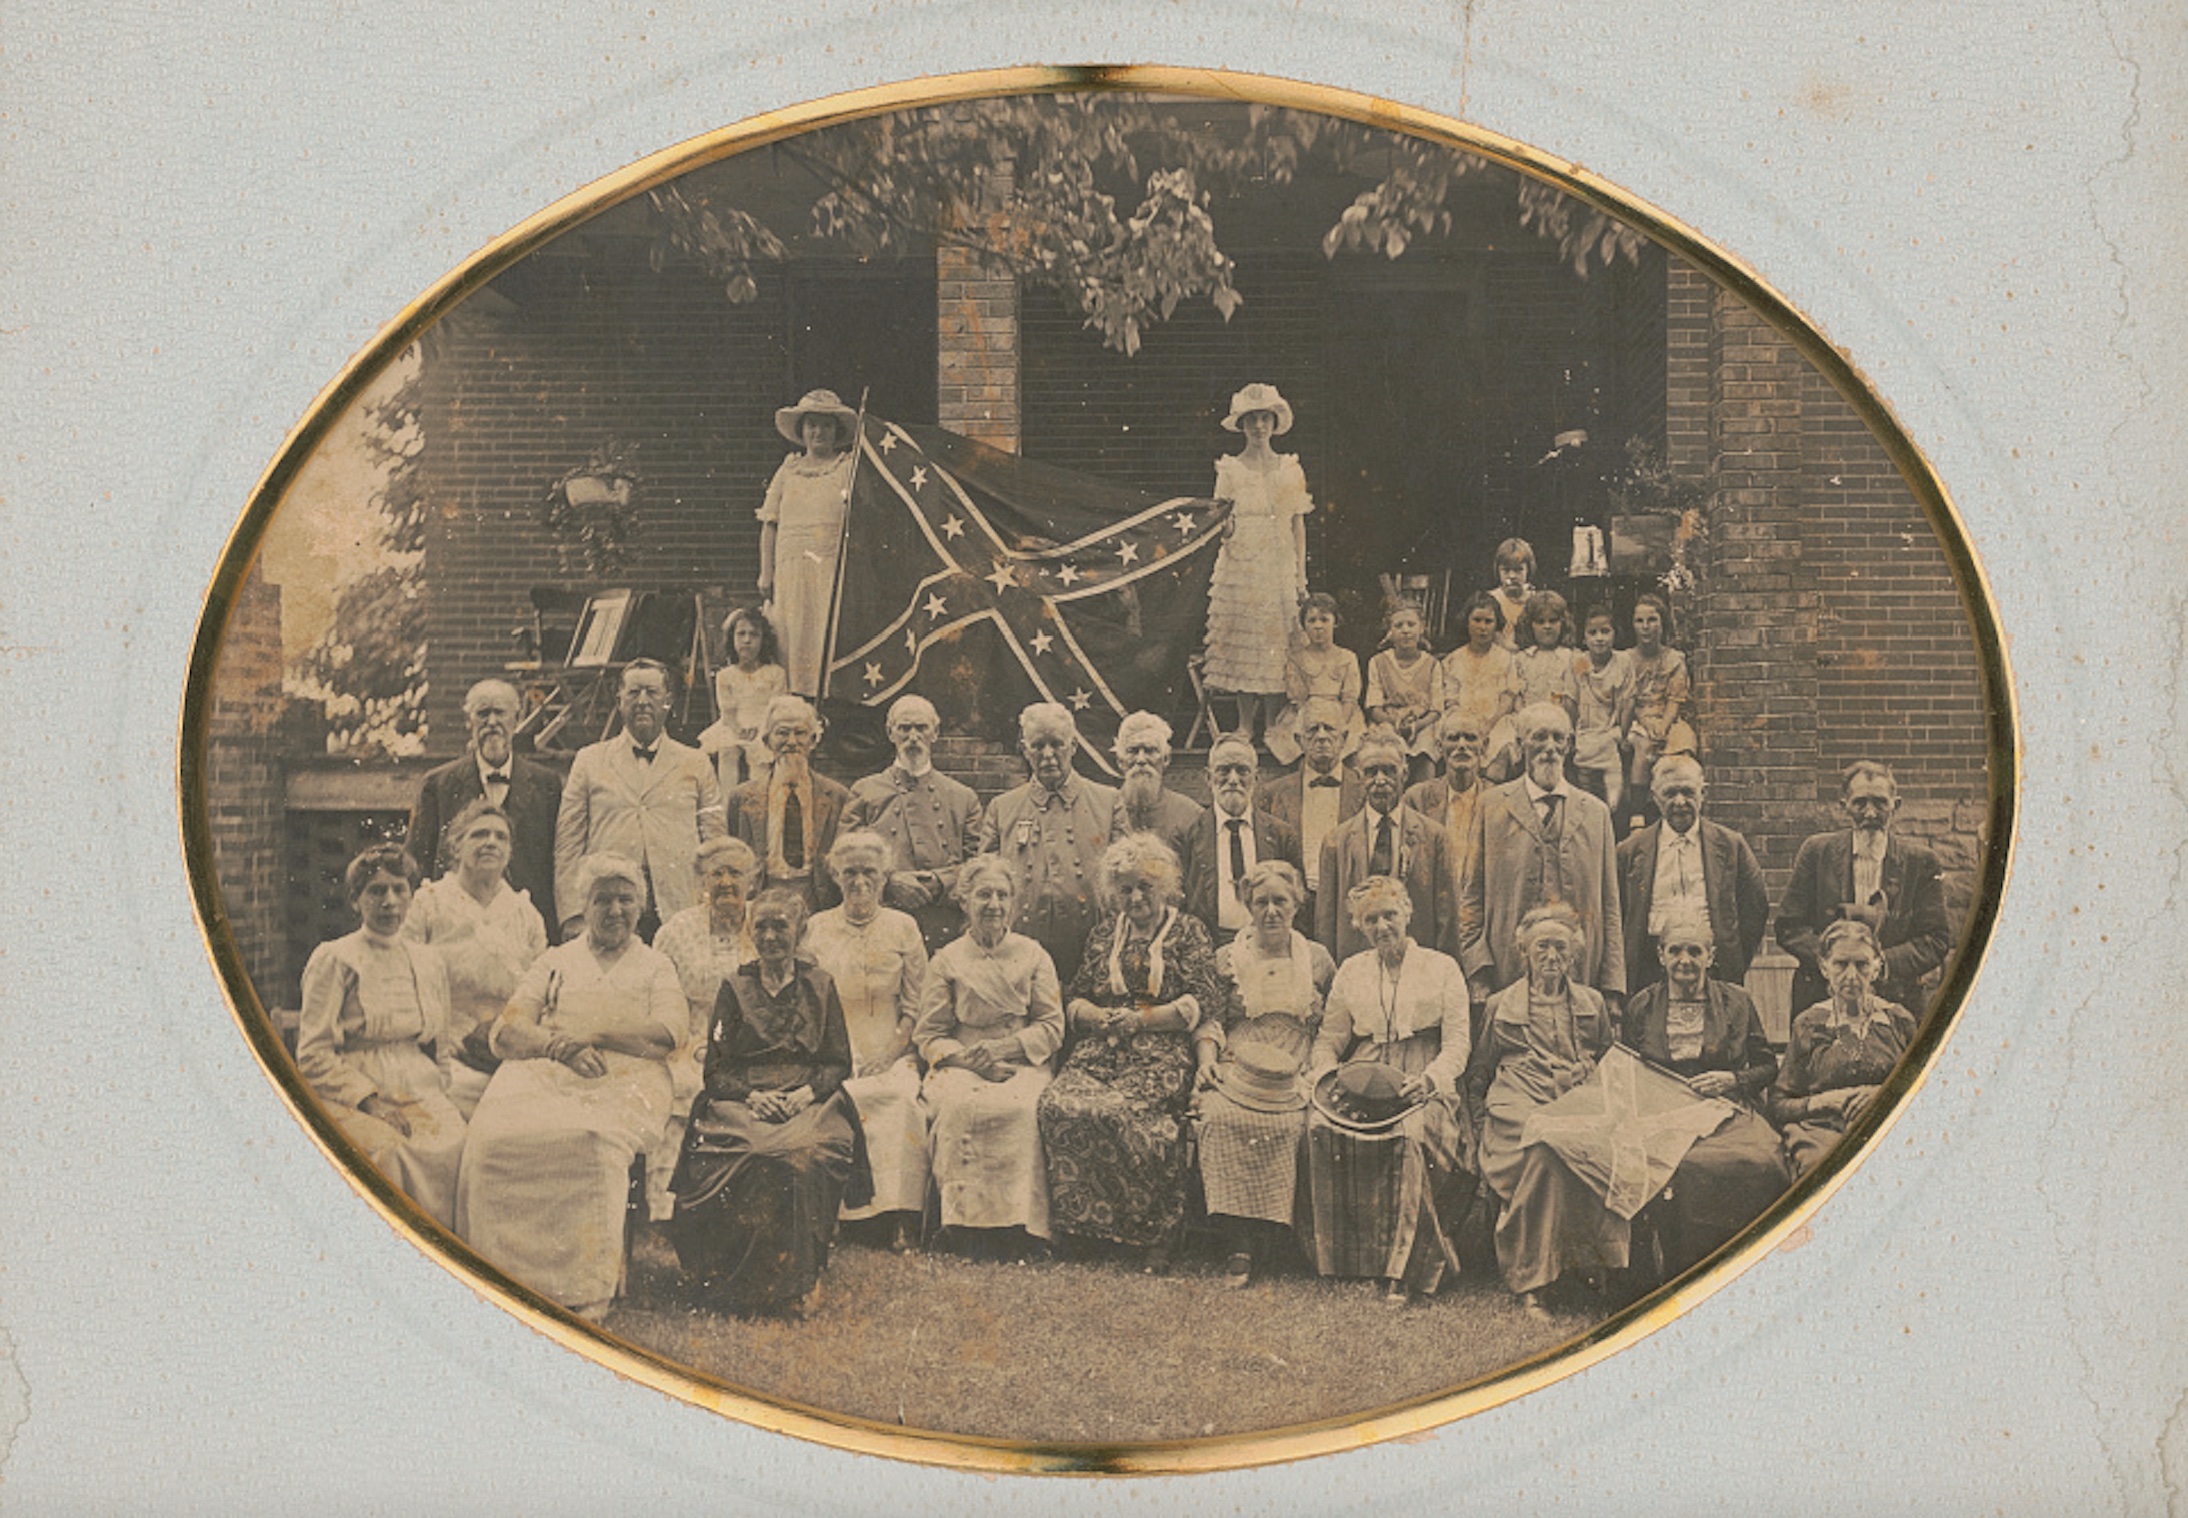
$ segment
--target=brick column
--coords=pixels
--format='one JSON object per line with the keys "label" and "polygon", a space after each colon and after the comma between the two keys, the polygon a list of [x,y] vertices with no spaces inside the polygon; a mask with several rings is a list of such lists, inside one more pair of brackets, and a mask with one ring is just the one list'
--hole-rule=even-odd
{"label": "brick column", "polygon": [[[1712,815],[1748,835],[1764,865],[1774,897],[1783,890],[1799,840],[1825,823],[1820,802],[1816,638],[1820,598],[1803,561],[1801,395],[1807,361],[1751,307],[1724,291],[1712,295],[1706,365],[1709,394],[1708,460],[1717,490],[1690,648]],[[1673,346],[1672,362],[1690,362],[1692,356]]]}
{"label": "brick column", "polygon": [[[944,242],[937,250],[938,306],[938,421],[941,426],[1007,451],[1017,452],[1021,444],[1019,291],[1013,275],[984,268],[976,252]],[[1011,185],[1008,170],[990,175],[985,216],[999,219]]]}
{"label": "brick column", "polygon": [[1704,273],[1678,258],[1666,260],[1666,373],[1665,406],[1666,463],[1675,474],[1688,478],[1706,475],[1712,466],[1711,405],[1712,394],[1713,320],[1717,287]]}
{"label": "brick column", "polygon": [[286,904],[283,858],[286,777],[276,734],[284,705],[280,589],[265,582],[255,564],[240,588],[214,672],[207,729],[206,786],[214,866],[226,915],[248,973],[269,1007],[285,997],[284,917]]}

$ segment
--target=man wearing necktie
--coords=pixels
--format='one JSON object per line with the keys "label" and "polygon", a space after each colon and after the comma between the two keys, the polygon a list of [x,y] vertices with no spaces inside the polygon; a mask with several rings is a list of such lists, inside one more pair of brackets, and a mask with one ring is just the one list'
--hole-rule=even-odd
{"label": "man wearing necktie", "polygon": [[1606,804],[1569,784],[1564,770],[1573,742],[1572,721],[1558,704],[1538,703],[1523,709],[1514,720],[1526,769],[1520,777],[1491,789],[1477,808],[1469,860],[1460,899],[1462,962],[1476,1007],[1527,973],[1516,930],[1526,912],[1553,899],[1565,902],[1580,918],[1583,942],[1572,969],[1573,977],[1601,992],[1617,1009],[1626,992],[1626,954],[1612,822]]}
{"label": "man wearing necktie", "polygon": [[1402,804],[1407,759],[1402,741],[1393,729],[1379,725],[1363,736],[1355,755],[1365,797],[1361,810],[1339,825],[1323,843],[1316,900],[1316,936],[1339,962],[1371,947],[1363,932],[1352,924],[1346,901],[1354,886],[1376,875],[1394,877],[1404,886],[1412,903],[1410,934],[1420,945],[1454,957],[1458,943],[1458,922],[1447,848],[1441,828]]}
{"label": "man wearing necktie", "polygon": [[637,932],[648,939],[661,921],[697,899],[693,861],[701,841],[724,834],[724,806],[711,763],[698,750],[666,736],[665,725],[669,707],[668,672],[660,662],[642,658],[626,666],[619,685],[618,708],[623,730],[578,751],[564,786],[556,831],[557,900],[566,938],[577,929],[585,905],[577,890],[579,863],[592,853],[616,853],[640,863],[647,893]]}
{"label": "man wearing necktie", "polygon": [[1322,843],[1363,806],[1363,785],[1357,769],[1340,761],[1348,720],[1347,708],[1332,699],[1311,697],[1301,708],[1299,726],[1303,761],[1297,769],[1261,784],[1256,803],[1298,834],[1308,895],[1303,911],[1308,922],[1317,920],[1316,898]]}
{"label": "man wearing necktie", "polygon": [[1862,917],[1876,932],[1886,960],[1874,994],[1920,1018],[1928,1004],[1921,978],[1941,965],[1953,944],[1943,902],[1941,867],[1931,850],[1893,835],[1891,828],[1901,804],[1894,775],[1886,765],[1865,759],[1848,767],[1843,776],[1842,807],[1851,827],[1809,837],[1800,846],[1774,928],[1779,944],[1798,961],[1791,1005],[1795,1014],[1827,998],[1820,962],[1820,934],[1830,923],[1844,917]]}
{"label": "man wearing necktie", "polygon": [[841,897],[823,865],[851,795],[842,785],[812,770],[809,757],[820,732],[817,715],[803,698],[785,695],[770,701],[762,727],[762,740],[772,756],[769,772],[738,787],[728,800],[728,831],[750,845],[762,865],[758,888],[783,887],[797,891],[806,900],[809,912],[833,906]]}
{"label": "man wearing necktie", "polygon": [[978,851],[982,806],[972,788],[934,768],[932,754],[939,735],[939,715],[927,698],[914,694],[901,697],[888,709],[887,733],[896,750],[896,762],[879,774],[865,777],[852,786],[839,831],[873,831],[891,843],[895,861],[884,888],[883,902],[914,917],[930,955],[962,931],[964,919],[954,895],[960,865]]}
{"label": "man wearing necktie", "polygon": [[1453,875],[1455,900],[1461,890],[1474,836],[1474,816],[1488,790],[1481,777],[1481,762],[1487,734],[1478,718],[1455,706],[1441,713],[1436,731],[1443,772],[1408,789],[1404,803],[1424,817],[1443,826]]}
{"label": "man wearing necktie", "polygon": [[555,850],[557,821],[564,781],[556,769],[515,755],[512,742],[522,704],[518,691],[505,680],[489,679],[476,683],[467,694],[463,708],[470,741],[465,754],[425,775],[410,821],[406,844],[429,878],[438,878],[448,867],[446,829],[468,804],[482,797],[499,806],[508,817],[512,848],[505,878],[512,888],[526,893],[553,931],[555,915]]}
{"label": "man wearing necktie", "polygon": [[1650,784],[1660,820],[1632,834],[1617,848],[1629,991],[1636,991],[1663,978],[1656,942],[1666,923],[1687,916],[1708,926],[1714,954],[1707,974],[1714,979],[1740,985],[1765,934],[1769,905],[1764,876],[1751,846],[1742,835],[1703,816],[1705,781],[1701,765],[1690,756],[1674,755],[1658,761]]}
{"label": "man wearing necktie", "polygon": [[1234,734],[1219,738],[1209,751],[1208,766],[1212,805],[1202,811],[1190,833],[1183,861],[1184,908],[1207,924],[1218,945],[1228,942],[1248,924],[1248,913],[1236,890],[1237,882],[1256,864],[1274,858],[1301,868],[1298,834],[1264,808],[1254,805],[1257,759],[1253,744]]}

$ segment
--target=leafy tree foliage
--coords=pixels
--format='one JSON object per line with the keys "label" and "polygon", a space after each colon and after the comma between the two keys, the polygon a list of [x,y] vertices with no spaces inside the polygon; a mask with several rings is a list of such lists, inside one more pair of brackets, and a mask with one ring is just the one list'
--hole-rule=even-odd
{"label": "leafy tree foliage", "polygon": [[[1210,209],[1220,197],[1290,184],[1306,168],[1373,178],[1321,238],[1324,254],[1370,250],[1395,260],[1420,239],[1450,232],[1449,190],[1464,175],[1491,172],[1516,183],[1521,224],[1557,245],[1561,258],[1582,275],[1621,256],[1636,261],[1644,240],[1633,229],[1537,180],[1432,142],[1290,108],[1254,106],[1227,129],[1181,117],[1175,103],[1119,94],[1085,93],[1005,97],[896,112],[790,139],[775,148],[827,186],[811,205],[811,232],[866,255],[927,243],[970,250],[984,266],[1058,291],[1113,350],[1135,354],[1148,324],[1168,319],[1183,301],[1206,299],[1227,319],[1243,302]],[[673,254],[696,259],[736,303],[757,297],[756,267],[785,258],[783,238],[745,209],[724,203],[693,180],[651,192],[661,226],[652,255],[657,269]]]}

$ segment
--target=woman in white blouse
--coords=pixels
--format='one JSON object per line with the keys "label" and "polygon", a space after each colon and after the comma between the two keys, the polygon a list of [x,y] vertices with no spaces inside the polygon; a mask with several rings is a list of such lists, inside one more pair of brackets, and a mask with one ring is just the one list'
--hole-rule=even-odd
{"label": "woman in white blouse", "polygon": [[1367,1132],[1342,1124],[1319,1103],[1308,1122],[1313,1255],[1320,1274],[1381,1278],[1394,1305],[1432,1293],[1459,1264],[1449,1235],[1473,1198],[1472,1137],[1459,1097],[1470,1049],[1468,992],[1463,972],[1449,956],[1420,946],[1408,936],[1411,900],[1402,882],[1374,875],[1352,889],[1347,902],[1353,924],[1371,945],[1340,965],[1330,989],[1310,1068],[1310,1084],[1345,1064],[1375,1063],[1392,1073],[1386,1082],[1406,1109],[1402,1118]]}
{"label": "woman in white blouse", "polygon": [[688,1029],[689,1013],[672,964],[634,934],[645,893],[640,868],[622,856],[595,853],[581,861],[574,880],[585,924],[581,935],[546,952],[527,972],[491,1033],[491,1046],[501,1062],[474,1114],[457,1187],[454,1227],[475,1250],[527,1286],[586,1318],[602,1318],[622,1286],[625,1217],[632,1160],[661,1143],[673,1096],[667,1060]]}
{"label": "woman in white blouse", "polygon": [[702,1084],[702,1064],[712,1016],[724,980],[756,956],[747,926],[747,903],[761,871],[756,853],[740,839],[726,836],[702,841],[692,863],[698,882],[698,900],[671,916],[656,933],[652,945],[672,963],[691,1015],[686,1034],[669,1060],[673,1106],[663,1142],[649,1155],[647,1193],[650,1221],[663,1224],[673,1217],[675,1200],[670,1184],[681,1151],[690,1111]]}
{"label": "woman in white blouse", "polygon": [[495,1063],[486,1046],[487,1034],[524,972],[548,947],[543,917],[527,893],[508,886],[504,874],[511,858],[512,830],[505,810],[481,797],[460,810],[446,833],[454,866],[448,875],[421,885],[403,929],[406,937],[435,946],[446,966],[452,1013],[448,1092],[450,1100],[468,1119],[484,1091]]}
{"label": "woman in white blouse", "polygon": [[916,922],[907,913],[881,905],[882,890],[895,863],[889,843],[875,832],[855,831],[839,835],[826,857],[827,867],[843,895],[841,905],[812,917],[806,926],[803,950],[833,978],[842,1004],[853,1056],[853,1077],[844,1084],[856,1107],[865,1136],[874,1184],[872,1203],[843,1210],[846,1221],[892,1214],[891,1248],[900,1253],[912,1249],[928,1183],[927,1112],[920,1100],[920,1068],[911,1041],[929,960]]}

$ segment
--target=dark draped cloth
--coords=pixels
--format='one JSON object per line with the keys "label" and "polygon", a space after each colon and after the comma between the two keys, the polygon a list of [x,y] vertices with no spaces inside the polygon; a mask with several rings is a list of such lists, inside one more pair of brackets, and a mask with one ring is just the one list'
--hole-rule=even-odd
{"label": "dark draped cloth", "polygon": [[1660,981],[1635,994],[1624,1011],[1624,1041],[1654,1065],[1686,1079],[1710,1070],[1732,1072],[1737,1083],[1731,1098],[1740,1110],[1720,1128],[1692,1144],[1652,1209],[1662,1248],[1667,1279],[1683,1273],[1725,1244],[1788,1188],[1792,1178],[1777,1131],[1754,1108],[1776,1074],[1777,1064],[1752,1001],[1742,988],[1705,980],[1700,1053],[1675,1059],[1669,1035],[1670,986]]}
{"label": "dark draped cloth", "polygon": [[[872,1197],[871,1175],[855,1106],[843,1088],[852,1064],[847,1028],[835,986],[825,971],[802,958],[779,993],[764,987],[758,962],[744,964],[723,982],[710,1026],[702,1092],[695,1102],[672,1188],[677,1197],[673,1237],[683,1268],[715,1302],[734,1311],[794,1303],[813,1287],[826,1265],[842,1204],[862,1205]],[[813,1104],[787,1122],[765,1122],[748,1103],[756,1092],[794,1090],[802,1085],[813,1090]]]}
{"label": "dark draped cloth", "polygon": [[[1191,1030],[1133,1032],[1109,1036],[1077,1031],[1061,1072],[1040,1099],[1037,1115],[1047,1165],[1053,1228],[1129,1246],[1147,1247],[1169,1239],[1183,1216],[1185,1158],[1184,1121],[1195,1069]],[[1106,1008],[1168,1002],[1189,992],[1197,998],[1203,1018],[1219,1016],[1229,990],[1215,970],[1211,938],[1199,920],[1179,911],[1162,947],[1163,975],[1159,988],[1152,988],[1151,943],[1128,944],[1118,960],[1125,992],[1113,988],[1110,963],[1118,919],[1111,917],[1095,928],[1065,1000],[1084,999]]]}
{"label": "dark draped cloth", "polygon": [[1787,1157],[1796,1180],[1815,1168],[1843,1136],[1848,1122],[1836,1113],[1815,1113],[1797,1118],[1785,1117],[1786,1099],[1811,1097],[1830,1091],[1879,1084],[1887,1079],[1912,1042],[1916,1027],[1913,1017],[1900,1005],[1870,997],[1865,1021],[1842,1019],[1828,1000],[1797,1014],[1791,1023],[1786,1057],[1766,1099],[1765,1110],[1781,1120]]}

